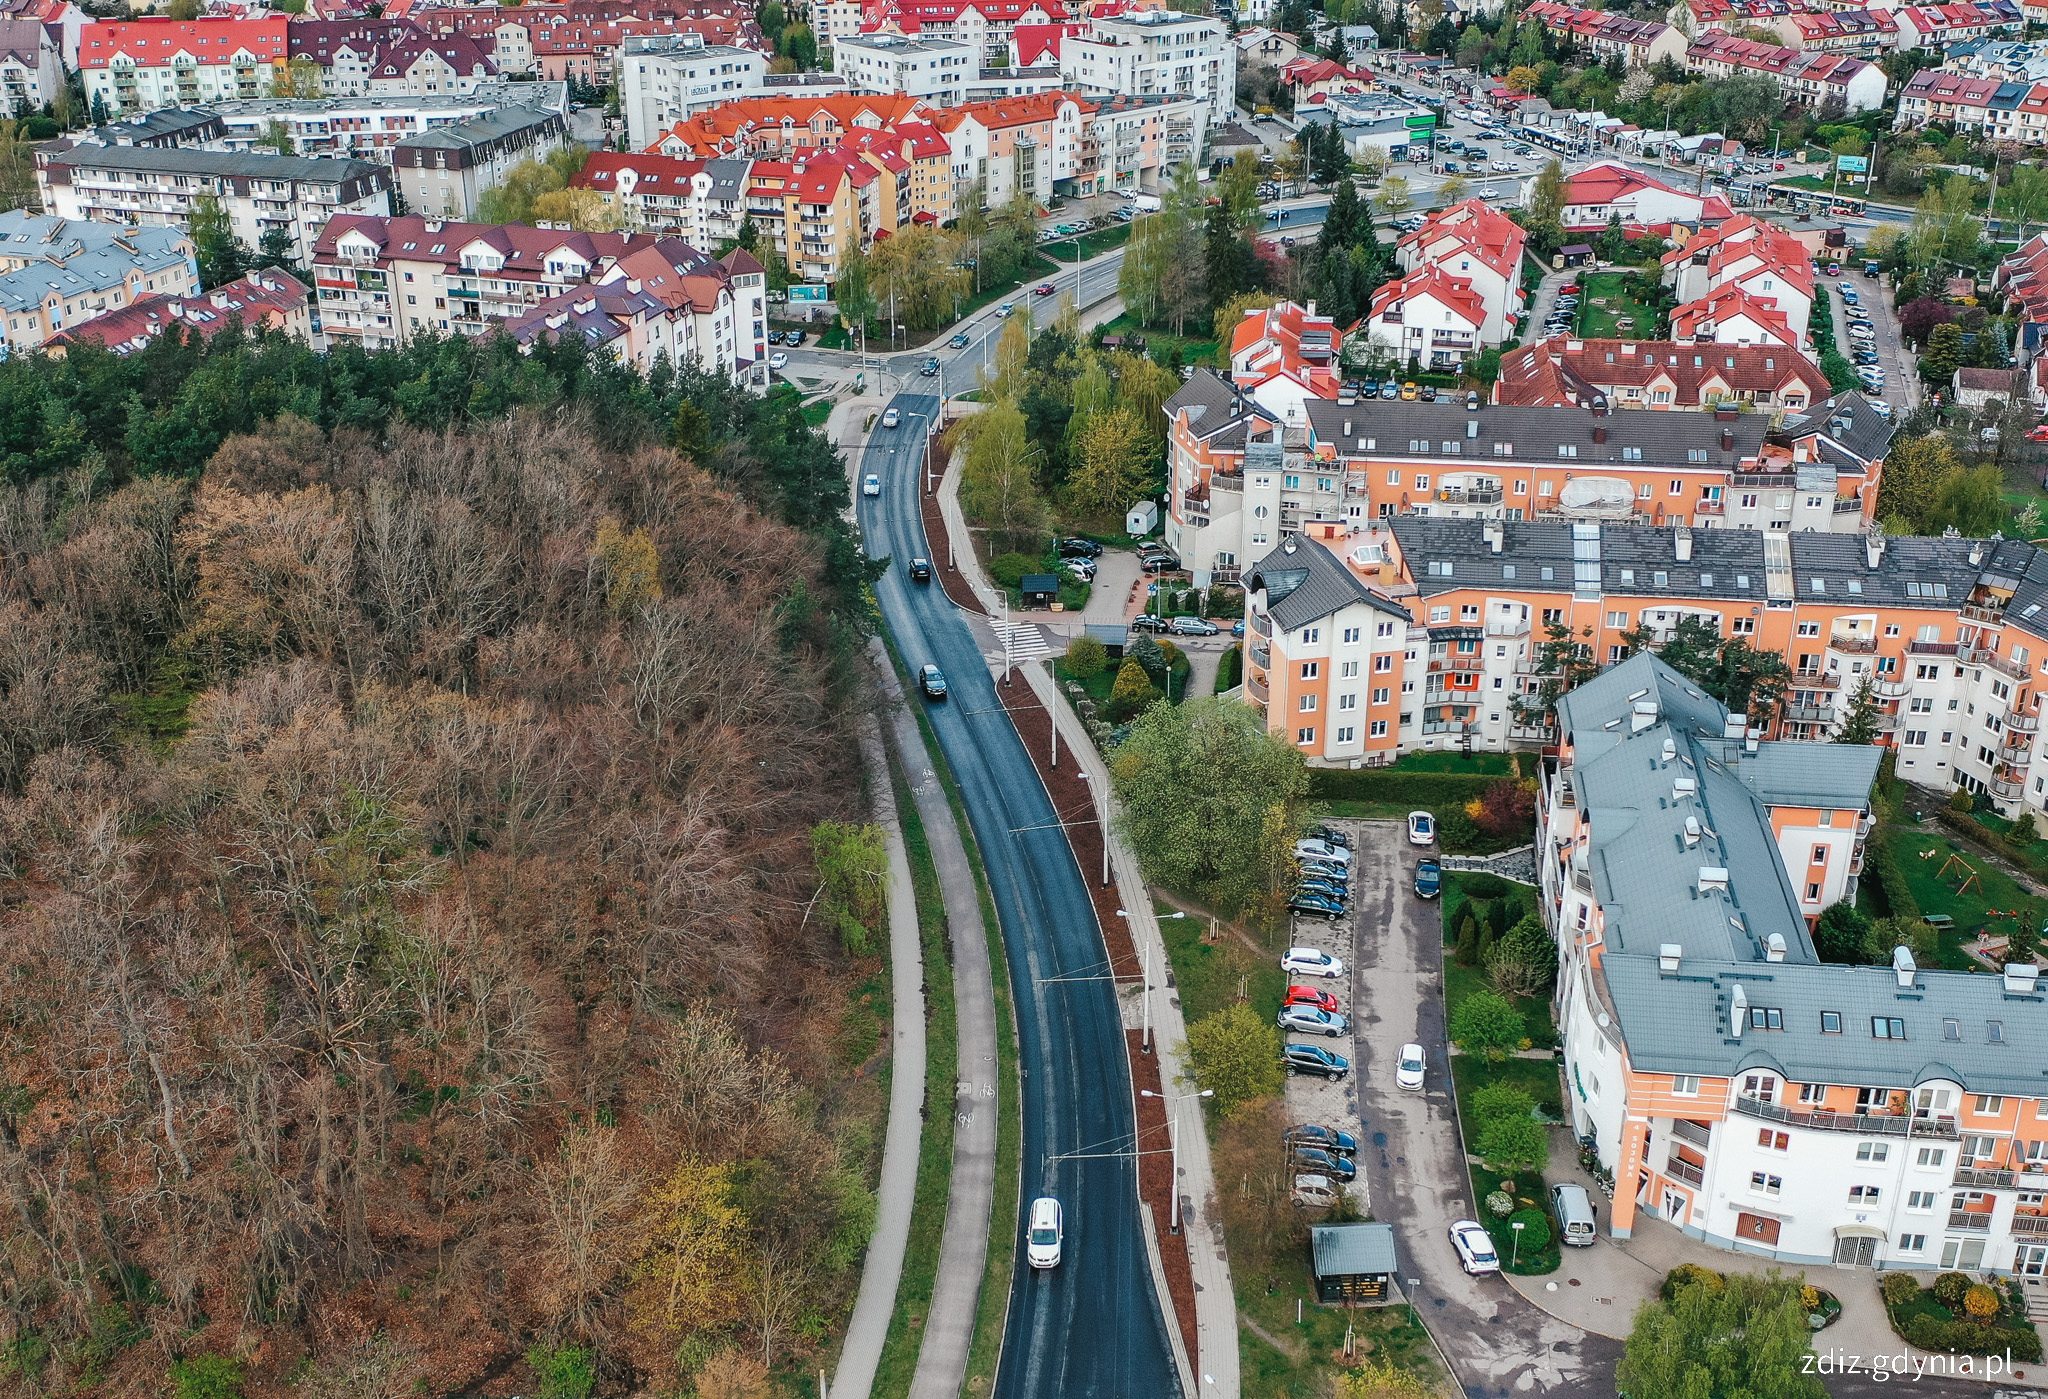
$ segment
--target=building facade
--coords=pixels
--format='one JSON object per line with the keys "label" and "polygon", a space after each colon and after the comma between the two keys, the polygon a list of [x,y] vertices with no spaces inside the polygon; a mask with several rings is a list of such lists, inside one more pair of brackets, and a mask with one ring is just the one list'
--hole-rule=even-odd
{"label": "building facade", "polygon": [[287,19],[281,15],[265,19],[204,18],[180,22],[161,16],[86,25],[81,32],[79,63],[88,103],[110,116],[223,100],[271,96],[274,76],[287,64]]}
{"label": "building facade", "polygon": [[97,316],[156,294],[191,296],[199,291],[197,256],[190,238],[174,228],[128,228],[117,223],[80,221],[16,210],[0,214],[0,340],[7,355],[32,351],[59,334]]}
{"label": "building facade", "polygon": [[560,113],[524,107],[508,107],[405,137],[390,148],[395,184],[410,207],[446,217],[467,218],[474,216],[481,192],[503,182],[510,170],[523,160],[541,161],[569,140],[565,120]]}
{"label": "building facade", "polygon": [[619,97],[632,149],[646,149],[677,123],[691,115],[762,91],[768,62],[760,51],[706,43],[695,33],[628,38],[619,65]]}
{"label": "building facade", "polygon": [[1221,21],[1158,8],[1091,19],[1085,32],[1066,37],[1061,44],[1061,65],[1068,88],[1094,98],[1174,96],[1192,98],[1205,107],[1207,121],[1226,124],[1234,117],[1237,47]]}

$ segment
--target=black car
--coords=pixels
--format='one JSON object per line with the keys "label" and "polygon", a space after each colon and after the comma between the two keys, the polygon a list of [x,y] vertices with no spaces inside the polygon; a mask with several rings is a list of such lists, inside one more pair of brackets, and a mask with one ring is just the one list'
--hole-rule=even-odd
{"label": "black car", "polygon": [[1357,1152],[1358,1142],[1349,1133],[1315,1124],[1303,1124],[1287,1129],[1283,1134],[1283,1144],[1292,1147],[1311,1147],[1349,1156]]}
{"label": "black car", "polygon": [[1356,1178],[1356,1167],[1354,1161],[1313,1147],[1297,1146],[1293,1153],[1298,1168],[1332,1176],[1343,1181],[1350,1181]]}
{"label": "black car", "polygon": [[920,374],[924,377],[936,377],[940,372],[940,366],[938,360],[931,358],[927,358],[920,367]]}
{"label": "black car", "polygon": [[1351,838],[1343,830],[1323,823],[1314,828],[1310,833],[1313,837],[1340,848],[1349,849],[1352,844]]}
{"label": "black car", "polygon": [[910,578],[915,582],[925,583],[931,581],[933,571],[929,560],[920,557],[911,559],[908,568]]}
{"label": "black car", "polygon": [[1181,561],[1174,555],[1161,553],[1148,556],[1143,560],[1143,570],[1148,573],[1161,573],[1175,571],[1181,569]]}
{"label": "black car", "polygon": [[1297,899],[1313,897],[1337,905],[1340,910],[1346,906],[1348,896],[1345,889],[1320,880],[1303,880],[1296,886],[1295,895]]}
{"label": "black car", "polygon": [[1169,626],[1168,620],[1149,614],[1139,614],[1127,623],[1127,631],[1135,633],[1140,632],[1165,633]]}
{"label": "black car", "polygon": [[1287,906],[1290,912],[1300,916],[1323,918],[1332,922],[1342,917],[1346,911],[1344,903],[1315,893],[1297,893],[1289,901]]}
{"label": "black car", "polygon": [[805,332],[798,330],[792,330],[785,335],[785,343],[793,347],[801,347],[805,342]]}
{"label": "black car", "polygon": [[944,700],[947,696],[947,684],[940,669],[934,664],[927,664],[922,667],[919,676],[920,689],[926,698],[935,701]]}
{"label": "black car", "polygon": [[1102,554],[1104,548],[1095,542],[1078,538],[1067,538],[1059,541],[1057,550],[1061,557],[1096,558]]}
{"label": "black car", "polygon": [[1417,863],[1414,881],[1415,893],[1423,899],[1432,899],[1439,896],[1441,889],[1441,869],[1436,859],[1426,858]]}

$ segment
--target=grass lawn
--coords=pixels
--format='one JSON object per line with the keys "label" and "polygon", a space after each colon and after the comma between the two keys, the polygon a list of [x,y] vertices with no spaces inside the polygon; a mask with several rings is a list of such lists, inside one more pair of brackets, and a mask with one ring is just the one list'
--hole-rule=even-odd
{"label": "grass lawn", "polygon": [[[1656,313],[1634,294],[1641,285],[1638,274],[1609,271],[1583,277],[1579,321],[1579,334],[1585,338],[1620,338],[1653,339],[1659,330]],[[1618,320],[1632,317],[1632,326],[1625,331],[1619,328]]]}
{"label": "grass lawn", "polygon": [[1155,908],[1180,996],[1185,1020],[1191,1023],[1236,1002],[1242,985],[1249,1005],[1263,1020],[1276,1017],[1288,982],[1275,957],[1260,956],[1226,928],[1215,942],[1208,941],[1209,921],[1194,914],[1177,918],[1175,905],[1155,897]]}
{"label": "grass lawn", "polygon": [[805,422],[812,426],[823,427],[829,419],[833,406],[830,401],[822,400],[803,407],[802,412]]}
{"label": "grass lawn", "polygon": [[1502,753],[1472,753],[1415,751],[1402,755],[1392,767],[1397,771],[1417,771],[1509,775],[1511,771],[1509,755]]}
{"label": "grass lawn", "polygon": [[[2010,930],[2012,919],[1992,917],[1992,910],[2012,910],[2031,907],[2031,900],[2012,879],[1961,838],[1937,826],[1918,828],[1898,825],[1890,833],[1896,861],[1923,913],[1950,915],[1955,927],[1940,933],[1941,966],[1955,970],[1984,970],[1960,951],[1961,944],[1988,927],[1997,934]],[[1959,855],[1979,877],[1964,895],[1956,892],[1964,878],[1960,864],[1952,865],[1946,879],[1939,873],[1952,855]]]}
{"label": "grass lawn", "polygon": [[1217,339],[1192,336],[1178,336],[1163,330],[1147,330],[1129,315],[1125,313],[1103,327],[1104,334],[1114,336],[1142,335],[1146,342],[1146,352],[1149,357],[1162,364],[1169,362],[1176,347],[1180,350],[1183,364],[1214,364],[1218,347]]}
{"label": "grass lawn", "polygon": [[[1540,1250],[1519,1246],[1509,1221],[1495,1216],[1484,1207],[1485,1197],[1509,1179],[1476,1165],[1471,1170],[1475,1201],[1479,1204],[1478,1214],[1499,1252],[1503,1271],[1519,1275],[1543,1275],[1554,1271],[1561,1265],[1561,1246],[1553,1235]],[[1555,1227],[1549,1210],[1548,1185],[1540,1175],[1523,1174],[1512,1178],[1517,1209],[1536,1209]]]}
{"label": "grass lawn", "polygon": [[[1443,909],[1443,934],[1446,948],[1445,979],[1447,1017],[1467,994],[1490,987],[1490,980],[1484,967],[1460,965],[1447,953],[1454,943],[1454,930],[1468,900],[1466,886],[1469,876],[1449,872],[1444,876]],[[1525,996],[1513,998],[1513,1007],[1522,1014],[1527,1035],[1533,1047],[1552,1047],[1558,1042],[1548,996]],[[1508,897],[1518,900],[1520,906],[1507,921],[1509,926],[1535,907],[1536,891],[1512,885],[1516,892]],[[1555,1098],[1553,1073],[1553,1089],[1549,1097]]]}
{"label": "grass lawn", "polygon": [[1454,1055],[1452,1061],[1461,1118],[1469,1121],[1470,1095],[1486,1084],[1507,1082],[1526,1091],[1548,1120],[1563,1120],[1563,1108],[1556,1060],[1513,1058],[1491,1064],[1478,1056]]}
{"label": "grass lawn", "polygon": [[1063,238],[1057,242],[1041,245],[1041,251],[1059,261],[1070,264],[1075,261],[1075,243],[1079,244],[1082,259],[1091,258],[1122,245],[1129,239],[1131,224],[1125,223],[1079,235],[1079,239]]}

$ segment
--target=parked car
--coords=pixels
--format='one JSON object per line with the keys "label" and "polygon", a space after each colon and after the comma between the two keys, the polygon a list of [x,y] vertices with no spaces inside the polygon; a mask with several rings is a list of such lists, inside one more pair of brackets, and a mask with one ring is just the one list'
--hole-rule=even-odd
{"label": "parked car", "polygon": [[1356,1154],[1358,1147],[1356,1139],[1347,1132],[1316,1124],[1301,1124],[1286,1129],[1282,1136],[1283,1144],[1290,1147],[1309,1146],[1347,1156]]}
{"label": "parked car", "polygon": [[909,575],[912,581],[922,583],[928,583],[932,579],[933,571],[929,560],[920,557],[911,559],[908,568]]}
{"label": "parked car", "polygon": [[1147,613],[1131,618],[1126,625],[1129,632],[1165,633],[1169,626],[1165,619]]}
{"label": "parked car", "polygon": [[1288,986],[1283,998],[1283,1004],[1287,1006],[1309,1006],[1335,1013],[1340,1009],[1338,999],[1331,991],[1299,984]]}
{"label": "parked car", "polygon": [[1330,1079],[1342,1078],[1349,1071],[1350,1065],[1348,1059],[1318,1046],[1292,1043],[1283,1046],[1281,1058],[1289,1074],[1305,1073],[1318,1074]]}
{"label": "parked car", "polygon": [[1094,562],[1086,559],[1071,558],[1062,560],[1061,569],[1081,581],[1092,582],[1097,570]]}
{"label": "parked car", "polygon": [[1060,1264],[1063,1238],[1063,1212],[1059,1201],[1051,1197],[1041,1197],[1033,1201],[1029,1218],[1027,1246],[1027,1262],[1033,1269],[1049,1269]]}
{"label": "parked car", "polygon": [[881,419],[881,427],[885,429],[893,429],[897,427],[901,420],[900,410],[892,406],[886,410]]}
{"label": "parked car", "polygon": [[1351,836],[1340,828],[1326,823],[1317,826],[1310,831],[1310,837],[1347,850],[1352,846]]}
{"label": "parked car", "polygon": [[1343,903],[1318,894],[1303,892],[1291,897],[1287,906],[1290,912],[1299,916],[1320,917],[1333,922],[1344,915],[1345,907]]}
{"label": "parked car", "polygon": [[1338,1180],[1348,1182],[1356,1178],[1356,1166],[1354,1161],[1313,1147],[1299,1147],[1293,1152],[1296,1166],[1312,1170],[1332,1177]]}
{"label": "parked car", "polygon": [[806,332],[799,330],[788,331],[785,337],[785,343],[793,347],[801,347],[806,341]]}
{"label": "parked car", "polygon": [[1175,555],[1162,553],[1148,556],[1142,561],[1143,571],[1155,574],[1180,570],[1181,562]]}
{"label": "parked car", "polygon": [[1302,860],[1299,864],[1299,875],[1303,878],[1311,878],[1325,880],[1342,887],[1348,886],[1349,877],[1348,867],[1324,860]]}
{"label": "parked car", "polygon": [[1311,1006],[1292,1005],[1283,1007],[1278,1013],[1277,1023],[1283,1030],[1303,1033],[1320,1034],[1329,1037],[1340,1037],[1348,1031],[1348,1019],[1342,1015]]}
{"label": "parked car", "polygon": [[1316,879],[1307,879],[1299,882],[1293,892],[1299,897],[1315,897],[1335,904],[1341,909],[1348,905],[1348,893],[1344,886],[1335,882]]}
{"label": "parked car", "polygon": [[1231,635],[1235,638],[1242,638],[1245,634],[1245,623],[1243,619],[1234,620],[1231,630]]}
{"label": "parked car", "polygon": [[1178,616],[1170,620],[1170,630],[1174,635],[1187,636],[1212,636],[1218,634],[1218,629],[1215,624],[1201,618],[1189,616]]}
{"label": "parked car", "polygon": [[1294,853],[1298,859],[1314,859],[1348,867],[1351,857],[1349,850],[1314,838],[1306,838],[1297,842]]}
{"label": "parked car", "polygon": [[1419,391],[1420,400],[1424,402],[1435,402],[1438,396],[1436,387],[1432,385],[1422,385]]}
{"label": "parked car", "polygon": [[1400,397],[1399,386],[1392,381],[1388,381],[1381,386],[1379,398],[1383,401],[1393,401]]}
{"label": "parked car", "polygon": [[1337,1204],[1342,1191],[1328,1176],[1317,1174],[1297,1174],[1291,1192],[1291,1200],[1297,1207],[1310,1208],[1330,1208]]}
{"label": "parked car", "polygon": [[947,684],[939,667],[928,663],[921,667],[919,675],[920,689],[926,698],[932,700],[944,700],[948,693]]}
{"label": "parked car", "polygon": [[967,332],[959,332],[948,341],[949,348],[964,348],[970,344],[971,338]]}
{"label": "parked car", "polygon": [[1424,1088],[1425,1066],[1424,1051],[1419,1044],[1409,1043],[1403,1045],[1397,1056],[1396,1065],[1396,1083],[1398,1088],[1409,1091],[1420,1091]]}
{"label": "parked car", "polygon": [[1104,552],[1101,545],[1089,540],[1078,538],[1065,538],[1058,541],[1057,552],[1064,557],[1075,557],[1091,559],[1097,558]]}
{"label": "parked car", "polygon": [[1441,869],[1435,858],[1425,858],[1417,863],[1414,878],[1414,888],[1417,895],[1425,899],[1433,899],[1438,897],[1441,891]]}
{"label": "parked car", "polygon": [[1427,846],[1435,843],[1436,831],[1433,815],[1427,811],[1418,810],[1409,812],[1407,819],[1407,830],[1410,843],[1416,846]]}
{"label": "parked car", "polygon": [[881,485],[878,475],[868,474],[863,479],[862,492],[865,497],[878,497],[881,493]]}
{"label": "parked car", "polygon": [[1500,1261],[1490,1235],[1476,1220],[1459,1220],[1450,1225],[1449,1236],[1460,1265],[1470,1275],[1495,1274],[1500,1272]]}
{"label": "parked car", "polygon": [[1465,407],[1468,412],[1476,412],[1480,407],[1480,399],[1476,390],[1468,390]]}
{"label": "parked car", "polygon": [[772,371],[781,371],[788,365],[788,357],[786,353],[778,352],[769,357],[769,366]]}
{"label": "parked car", "polygon": [[1346,967],[1342,960],[1318,949],[1305,947],[1291,947],[1280,958],[1280,968],[1288,974],[1314,976],[1334,979],[1346,975]]}
{"label": "parked car", "polygon": [[1411,380],[1400,385],[1399,397],[1400,401],[1416,401],[1419,397],[1420,390],[1418,385]]}

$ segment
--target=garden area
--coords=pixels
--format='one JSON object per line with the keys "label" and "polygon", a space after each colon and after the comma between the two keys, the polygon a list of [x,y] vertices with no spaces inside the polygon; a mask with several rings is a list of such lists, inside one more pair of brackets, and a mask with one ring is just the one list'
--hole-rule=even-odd
{"label": "garden area", "polygon": [[1663,337],[1665,310],[1661,287],[1632,271],[1595,272],[1583,277],[1577,330],[1583,339],[1606,338],[1653,340]]}
{"label": "garden area", "polygon": [[1125,723],[1162,696],[1177,704],[1187,700],[1192,666],[1188,658],[1170,638],[1139,635],[1127,644],[1122,662],[1114,665],[1101,642],[1086,634],[1073,640],[1065,654],[1054,660],[1054,678],[1062,684],[1078,684],[1085,694],[1075,702],[1083,721],[1101,719],[1113,724]]}
{"label": "garden area", "polygon": [[1408,755],[1390,767],[1351,769],[1317,769],[1311,772],[1311,795],[1327,805],[1327,814],[1339,818],[1400,819],[1412,810],[1429,810],[1437,820],[1440,849],[1449,854],[1490,854],[1529,844],[1533,838],[1535,807],[1535,756],[1526,754],[1481,754],[1426,753]]}
{"label": "garden area", "polygon": [[[1145,353],[1156,362],[1170,366],[1180,364],[1217,365],[1218,340],[1212,335],[1176,335],[1163,329],[1147,329],[1132,314],[1124,313],[1100,328],[1099,336],[1142,336],[1145,342]],[[1194,323],[1205,327],[1209,324],[1206,316]]]}
{"label": "garden area", "polygon": [[2018,883],[1962,838],[1941,827],[1899,825],[1886,832],[1889,854],[1921,915],[1944,916],[1953,921],[1949,926],[1935,927],[1917,950],[1935,950],[1937,966],[1953,970],[1987,970],[1984,964],[1970,957],[1962,947],[1983,933],[2008,938],[2017,930],[2040,927],[2041,907]]}
{"label": "garden area", "polygon": [[1996,1286],[1979,1282],[1964,1272],[1944,1272],[1923,1288],[1917,1275],[1901,1272],[1885,1275],[1879,1286],[1893,1330],[1909,1344],[1928,1351],[1973,1354],[2009,1355],[2014,1362],[2038,1363],[2044,1355],[2039,1333],[2027,1318],[2023,1294],[2015,1281]]}
{"label": "garden area", "polygon": [[1475,1200],[1482,1201],[1481,1217],[1509,1272],[1540,1274],[1555,1270],[1560,1260],[1547,1208],[1548,1125],[1565,1120],[1557,1063],[1552,1056],[1520,1057],[1529,1050],[1550,1050],[1556,1043],[1549,993],[1556,974],[1556,948],[1535,909],[1535,890],[1489,874],[1447,874],[1442,898],[1446,949],[1445,999],[1450,1036],[1460,1051],[1450,1061],[1467,1151],[1482,1161],[1471,1168]]}

